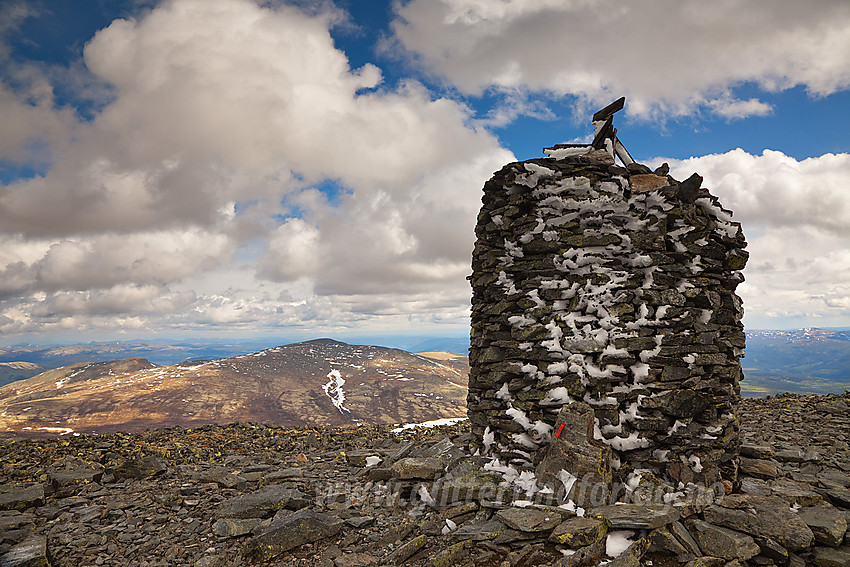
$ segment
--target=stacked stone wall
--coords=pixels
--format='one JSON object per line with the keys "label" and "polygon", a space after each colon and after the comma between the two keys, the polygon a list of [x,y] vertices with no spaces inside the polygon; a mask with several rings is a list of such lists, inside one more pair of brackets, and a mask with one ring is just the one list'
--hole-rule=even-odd
{"label": "stacked stone wall", "polygon": [[639,163],[619,168],[605,151],[559,158],[557,149],[549,157],[508,164],[486,183],[477,226],[471,281],[473,290],[468,413],[483,453],[497,458],[505,465],[529,469],[538,465],[551,442],[562,406],[593,408],[593,437],[610,447],[615,479],[626,481],[637,473],[653,473],[670,484],[735,479],[740,437],[734,409],[739,398],[740,360],[745,345],[741,302],[735,292],[748,256],[742,231],[695,175],[682,183],[669,176],[665,165],[654,172]]}

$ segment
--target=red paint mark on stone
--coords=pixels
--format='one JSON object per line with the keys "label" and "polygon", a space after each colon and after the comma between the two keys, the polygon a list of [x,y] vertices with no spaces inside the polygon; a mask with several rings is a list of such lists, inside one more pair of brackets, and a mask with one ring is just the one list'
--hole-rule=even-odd
{"label": "red paint mark on stone", "polygon": [[559,438],[561,433],[562,433],[565,424],[562,423],[559,428],[555,436],[555,438]]}

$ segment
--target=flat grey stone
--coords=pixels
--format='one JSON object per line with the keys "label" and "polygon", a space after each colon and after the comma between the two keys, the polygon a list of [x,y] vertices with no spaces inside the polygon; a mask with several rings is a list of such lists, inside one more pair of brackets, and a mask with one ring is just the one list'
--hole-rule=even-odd
{"label": "flat grey stone", "polygon": [[561,544],[573,549],[584,547],[590,545],[603,541],[608,531],[608,522],[602,519],[586,517],[574,517],[563,522],[553,529],[548,539],[549,543]]}
{"label": "flat grey stone", "polygon": [[285,480],[299,478],[303,478],[304,474],[302,469],[296,467],[293,467],[271,472],[263,475],[263,482],[266,484],[271,484],[279,480]]}
{"label": "flat grey stone", "polygon": [[33,536],[12,547],[9,551],[0,556],[0,567],[50,567],[47,554],[47,541],[46,537]]}
{"label": "flat grey stone", "polygon": [[402,480],[417,479],[431,480],[439,476],[444,473],[444,465],[440,458],[436,457],[407,457],[395,462],[391,467],[394,477]]}
{"label": "flat grey stone", "polygon": [[775,452],[775,459],[782,462],[803,462],[805,459],[805,454],[802,449],[798,448],[790,448]]}
{"label": "flat grey stone", "polygon": [[823,545],[834,547],[838,547],[842,541],[847,530],[847,522],[839,511],[830,506],[816,506],[812,507],[802,508],[798,510],[798,516],[812,531],[814,535],[816,543]]}
{"label": "flat grey stone", "polygon": [[827,469],[818,473],[817,476],[818,483],[823,487],[829,489],[833,489],[850,488],[850,475],[841,472],[833,469]]}
{"label": "flat grey stone", "polygon": [[225,467],[212,467],[198,473],[198,479],[203,482],[215,483],[222,488],[229,488],[244,487],[247,483],[246,479],[238,475],[232,470]]}
{"label": "flat grey stone", "polygon": [[259,518],[236,519],[232,518],[220,518],[213,525],[213,531],[217,536],[224,537],[237,537],[248,534],[262,522]]}
{"label": "flat grey stone", "polygon": [[134,459],[125,461],[114,468],[106,470],[113,475],[116,480],[127,479],[137,479],[139,480],[160,475],[167,470],[168,464],[166,460],[160,457],[153,455],[147,455]]}
{"label": "flat grey stone", "polygon": [[746,457],[757,459],[771,459],[775,454],[773,447],[766,445],[762,445],[743,443],[740,449],[740,455]]}
{"label": "flat grey stone", "polygon": [[427,545],[428,541],[428,537],[425,535],[419,535],[401,546],[394,551],[390,555],[387,559],[387,563],[401,565]]}
{"label": "flat grey stone", "polygon": [[836,488],[834,489],[830,489],[825,492],[834,505],[843,507],[844,508],[850,508],[850,489],[846,488]]}
{"label": "flat grey stone", "polygon": [[561,523],[569,513],[554,507],[548,507],[548,509],[512,507],[500,510],[496,513],[496,518],[512,528],[524,532],[539,532],[550,531]]}
{"label": "flat grey stone", "polygon": [[746,475],[762,479],[775,479],[778,475],[778,470],[776,464],[768,460],[740,457],[740,472]]}
{"label": "flat grey stone", "polygon": [[846,546],[838,549],[822,547],[815,548],[812,558],[814,564],[818,567],[850,567],[850,549]]}
{"label": "flat grey stone", "polygon": [[740,489],[742,493],[750,495],[765,496],[771,496],[772,494],[770,487],[766,481],[764,480],[753,478],[743,478],[741,481],[741,485]]}
{"label": "flat grey stone", "polygon": [[790,551],[802,550],[813,544],[814,536],[811,530],[798,516],[783,498],[735,494],[728,496],[719,501],[719,505],[713,505],[706,508],[704,512],[705,521],[740,531],[754,536],[771,538]]}
{"label": "flat grey stone", "polygon": [[715,557],[720,557],[730,561],[735,560],[748,560],[759,553],[760,549],[752,537],[743,533],[732,530],[699,520],[694,520],[690,522],[691,531],[703,552]]}
{"label": "flat grey stone", "polygon": [[96,482],[100,482],[103,475],[103,471],[91,469],[77,469],[73,470],[65,470],[55,471],[48,473],[48,478],[54,489],[62,488],[70,485],[85,484]]}
{"label": "flat grey stone", "polygon": [[823,501],[823,497],[816,492],[814,492],[808,484],[794,481],[789,479],[779,479],[769,483],[773,495],[781,497],[787,502],[792,505],[796,504],[804,507],[817,505]]}
{"label": "flat grey stone", "polygon": [[217,515],[221,518],[235,518],[239,519],[256,518],[267,518],[272,516],[281,509],[296,510],[306,507],[311,503],[309,497],[296,489],[289,488],[282,485],[269,485],[255,492],[237,496],[223,502],[220,506]]}
{"label": "flat grey stone", "polygon": [[471,463],[461,463],[446,476],[435,481],[431,493],[438,505],[445,505],[461,501],[478,500],[492,500],[497,499],[506,491],[500,485],[504,479],[500,473],[492,471],[484,471],[478,466]]}
{"label": "flat grey stone", "polygon": [[0,486],[0,510],[17,510],[22,511],[32,507],[40,506],[44,501],[45,495],[43,486],[39,485],[35,485],[24,488],[20,488],[7,485]]}
{"label": "flat grey stone", "polygon": [[497,520],[488,520],[483,522],[472,523],[464,524],[452,533],[455,538],[462,540],[470,540],[477,541],[494,540],[503,532],[507,529],[504,523]]}
{"label": "flat grey stone", "polygon": [[254,560],[267,562],[290,550],[305,544],[314,542],[336,535],[340,529],[339,522],[333,517],[308,510],[302,509],[290,515],[274,521],[269,525],[257,532],[255,536],[247,543],[244,549],[245,555]]}
{"label": "flat grey stone", "polygon": [[660,505],[626,504],[622,505],[612,505],[595,508],[588,515],[603,518],[608,521],[612,529],[652,529],[669,524],[678,520],[680,516],[679,510],[672,506]]}

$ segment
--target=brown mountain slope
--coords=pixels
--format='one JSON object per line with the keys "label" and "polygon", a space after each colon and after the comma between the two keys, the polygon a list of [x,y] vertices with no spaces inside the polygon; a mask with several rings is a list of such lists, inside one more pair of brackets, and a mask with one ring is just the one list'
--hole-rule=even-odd
{"label": "brown mountain slope", "polygon": [[77,364],[53,370],[0,388],[0,431],[40,431],[63,428],[77,432],[129,431],[166,426],[183,426],[240,421],[266,422],[284,425],[338,425],[358,423],[402,423],[465,416],[468,365],[465,357],[433,359],[395,349],[369,346],[354,346],[324,338],[215,361],[156,366],[142,359],[127,359],[103,363]]}
{"label": "brown mountain slope", "polygon": [[32,362],[16,361],[10,362],[0,362],[0,386],[17,380],[31,377],[43,372],[45,368]]}

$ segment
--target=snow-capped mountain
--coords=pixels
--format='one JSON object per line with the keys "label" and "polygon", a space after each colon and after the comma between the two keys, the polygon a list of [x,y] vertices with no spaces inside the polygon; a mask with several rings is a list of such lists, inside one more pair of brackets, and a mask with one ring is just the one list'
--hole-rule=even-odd
{"label": "snow-capped mountain", "polygon": [[126,359],[108,362],[73,364],[0,387],[0,430],[26,431],[108,432],[170,426],[195,426],[208,423],[265,422],[286,425],[340,425],[350,423],[404,423],[465,416],[468,364],[466,356],[443,353],[416,354],[383,347],[351,345],[328,339],[319,339],[218,360],[157,366],[143,359]]}

